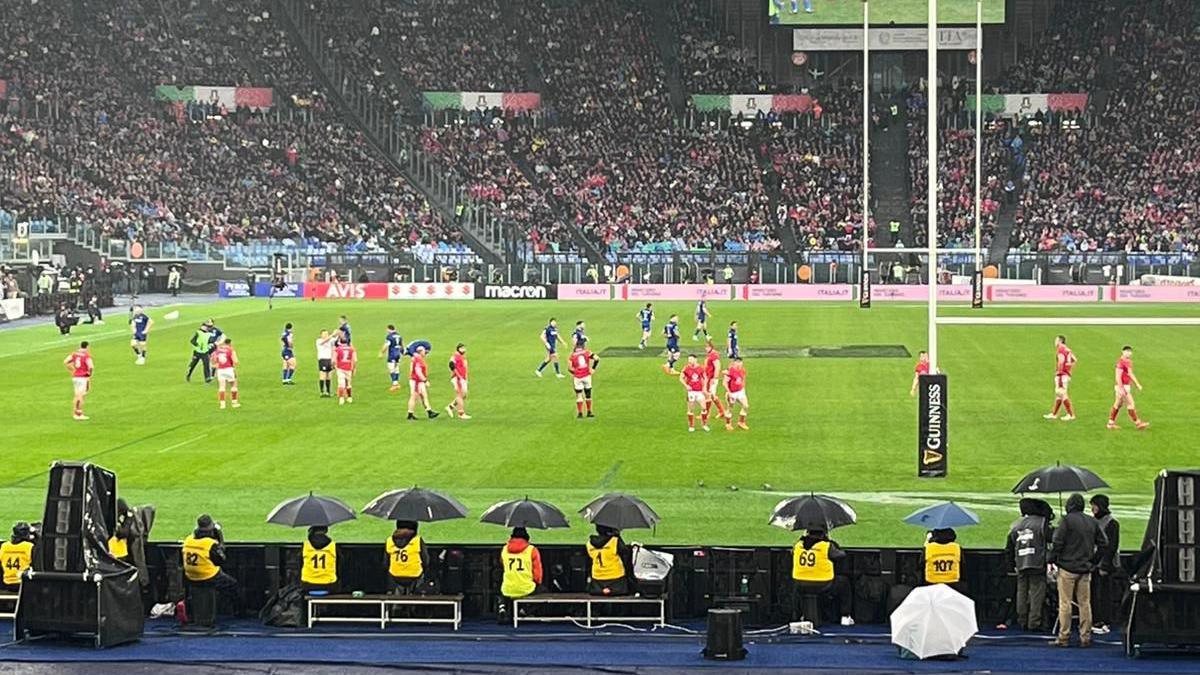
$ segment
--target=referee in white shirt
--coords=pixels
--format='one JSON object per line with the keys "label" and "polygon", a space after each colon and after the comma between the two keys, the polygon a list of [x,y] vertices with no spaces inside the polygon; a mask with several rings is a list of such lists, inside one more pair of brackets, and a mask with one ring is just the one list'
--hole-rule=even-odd
{"label": "referee in white shirt", "polygon": [[319,371],[319,389],[321,397],[331,397],[331,374],[333,370],[333,352],[336,339],[327,329],[323,329],[316,341],[317,360]]}

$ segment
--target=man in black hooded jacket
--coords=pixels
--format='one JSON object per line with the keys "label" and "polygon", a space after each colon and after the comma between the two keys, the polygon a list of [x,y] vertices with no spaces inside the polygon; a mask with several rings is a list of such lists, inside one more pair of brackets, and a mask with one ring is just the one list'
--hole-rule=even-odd
{"label": "man in black hooded jacket", "polygon": [[1116,582],[1114,576],[1120,566],[1120,530],[1119,523],[1113,516],[1109,508],[1110,502],[1107,495],[1097,494],[1090,499],[1091,512],[1108,541],[1108,546],[1096,554],[1095,565],[1092,575],[1093,599],[1094,633],[1103,635],[1110,631],[1109,625],[1114,615],[1116,596],[1115,590]]}
{"label": "man in black hooded jacket", "polygon": [[1092,633],[1091,588],[1090,582],[1094,558],[1108,546],[1107,538],[1095,519],[1084,514],[1084,500],[1081,494],[1071,494],[1066,503],[1066,515],[1054,533],[1049,561],[1057,566],[1057,587],[1059,598],[1059,620],[1058,637],[1050,644],[1061,647],[1069,646],[1073,602],[1078,607],[1080,619],[1080,646],[1091,647]]}

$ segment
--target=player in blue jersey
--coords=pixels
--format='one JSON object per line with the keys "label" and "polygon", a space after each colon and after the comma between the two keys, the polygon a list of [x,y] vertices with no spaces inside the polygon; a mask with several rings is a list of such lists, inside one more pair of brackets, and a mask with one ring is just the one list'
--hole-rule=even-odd
{"label": "player in blue jersey", "polygon": [[737,322],[733,320],[730,324],[727,337],[727,356],[731,359],[739,359],[740,355],[738,329]]}
{"label": "player in blue jersey", "polygon": [[573,344],[573,348],[586,348],[588,340],[585,327],[584,321],[581,320],[576,323],[572,336]]}
{"label": "player in blue jersey", "polygon": [[695,314],[696,316],[696,328],[693,335],[693,340],[698,341],[702,333],[706,341],[710,338],[707,329],[707,319],[711,317],[711,313],[708,309],[706,301],[702,299],[698,301]]}
{"label": "player in blue jersey", "polygon": [[339,342],[346,344],[351,344],[351,328],[346,315],[340,315],[339,320],[339,326],[338,330]]}
{"label": "player in blue jersey", "polygon": [[136,356],[135,365],[144,365],[147,353],[146,345],[149,331],[154,323],[140,305],[133,307],[132,314],[130,318],[131,336],[131,347]]}
{"label": "player in blue jersey", "polygon": [[679,341],[680,337],[678,323],[679,319],[677,314],[672,314],[664,328],[664,335],[666,338],[667,362],[663,367],[664,372],[669,375],[679,375],[674,367],[680,356],[680,352]]}
{"label": "player in blue jersey", "polygon": [[293,378],[296,367],[296,363],[294,349],[293,324],[289,322],[285,324],[284,329],[280,336],[281,346],[282,372],[282,384],[286,386],[294,384]]}
{"label": "player in blue jersey", "polygon": [[639,344],[639,349],[645,349],[652,330],[652,323],[654,316],[652,307],[652,303],[647,303],[645,307],[638,312],[638,317],[641,325],[642,333],[641,340]]}
{"label": "player in blue jersey", "polygon": [[535,376],[542,377],[542,372],[548,364],[553,363],[555,372],[557,378],[562,379],[564,376],[561,372],[557,351],[559,336],[556,319],[551,318],[541,334],[541,340],[546,351],[546,357],[535,371]]}
{"label": "player in blue jersey", "polygon": [[388,324],[385,341],[380,350],[380,358],[386,355],[388,371],[391,381],[390,393],[400,391],[400,382],[402,359],[405,352],[405,348],[403,339],[393,324]]}

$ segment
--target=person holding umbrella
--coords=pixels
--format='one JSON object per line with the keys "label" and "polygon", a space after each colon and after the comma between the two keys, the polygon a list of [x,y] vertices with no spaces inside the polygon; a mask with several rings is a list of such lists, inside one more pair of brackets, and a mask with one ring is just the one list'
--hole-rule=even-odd
{"label": "person holding umbrella", "polygon": [[631,591],[627,571],[632,569],[632,549],[621,539],[620,530],[596,523],[596,533],[591,535],[586,545],[587,554],[591,562],[588,587],[588,593],[594,595],[615,596],[628,595]]}
{"label": "person holding umbrella", "polygon": [[526,499],[500,502],[491,506],[481,517],[479,521],[513,528],[510,539],[500,552],[500,561],[503,574],[501,588],[502,601],[498,613],[499,622],[504,623],[512,608],[512,600],[528,596],[536,592],[543,580],[543,568],[539,551],[529,543],[528,528],[544,529],[569,527],[566,517],[558,508],[546,502]]}
{"label": "person holding umbrella", "polygon": [[500,553],[503,574],[501,592],[507,608],[511,612],[511,600],[528,596],[536,592],[543,579],[543,569],[540,554],[536,547],[531,544],[528,531],[525,527],[514,527],[510,539]]}
{"label": "person holding umbrella", "polygon": [[920,564],[923,571],[923,578],[926,585],[937,584],[946,584],[961,592],[959,585],[961,574],[962,550],[956,540],[956,533],[954,529],[946,527],[931,530],[923,547],[920,559]]}
{"label": "person holding umbrella", "polygon": [[306,591],[323,591],[334,594],[338,588],[338,561],[337,544],[328,536],[328,527],[323,525],[313,525],[308,528],[307,535],[302,547],[301,587]]}
{"label": "person holding umbrella", "polygon": [[1066,503],[1066,515],[1061,524],[1054,532],[1048,559],[1051,564],[1057,566],[1057,587],[1059,598],[1059,622],[1057,638],[1049,644],[1058,647],[1069,647],[1073,603],[1078,607],[1080,622],[1080,647],[1090,647],[1092,640],[1092,624],[1090,575],[1098,552],[1103,552],[1108,545],[1107,538],[1096,520],[1084,514],[1084,500],[1081,494],[1072,493]]}
{"label": "person holding umbrella", "polygon": [[1036,632],[1041,630],[1047,588],[1046,569],[1049,545],[1053,535],[1053,510],[1045,500],[1022,498],[1019,503],[1021,517],[1012,524],[1005,546],[1005,556],[1017,573],[1017,595],[1016,600],[1017,624],[1026,630]]}
{"label": "person holding umbrella", "polygon": [[818,528],[809,528],[793,548],[793,616],[810,619],[815,621],[816,617],[801,617],[803,599],[807,596],[830,597],[836,599],[842,626],[853,626],[854,621],[849,612],[852,600],[852,590],[847,578],[835,574],[834,563],[845,558],[846,554],[835,542],[828,538],[826,530]]}
{"label": "person holding umbrella", "polygon": [[411,520],[397,520],[395,530],[385,543],[388,562],[388,571],[393,584],[392,593],[398,595],[412,595],[417,591],[423,578],[423,574],[428,562],[428,553],[418,532],[418,522]]}
{"label": "person holding umbrella", "polygon": [[334,524],[355,519],[355,514],[352,508],[336,498],[310,494],[285,501],[277,505],[267,517],[267,522],[290,527],[308,527],[307,535],[302,545],[300,580],[304,591],[336,592],[338,588],[338,547],[328,534],[328,527]]}

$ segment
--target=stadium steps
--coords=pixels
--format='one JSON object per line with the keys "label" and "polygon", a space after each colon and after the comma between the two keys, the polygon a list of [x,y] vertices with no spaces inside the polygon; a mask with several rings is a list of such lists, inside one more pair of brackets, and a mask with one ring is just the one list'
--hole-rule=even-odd
{"label": "stadium steps", "polygon": [[[780,186],[781,178],[774,170],[772,161],[769,155],[765,150],[765,144],[756,142],[751,144],[754,150],[758,166],[763,173],[763,181],[769,200],[769,214],[777,214],[781,203]],[[775,222],[775,231],[781,243],[784,256],[789,268],[795,270],[797,262],[796,256],[799,249],[799,245],[792,227]]]}
{"label": "stadium steps", "polygon": [[[330,100],[342,114],[343,118],[361,131],[367,141],[392,168],[423,194],[433,208],[439,211],[445,220],[457,225],[471,249],[488,264],[503,265],[507,257],[515,257],[516,240],[511,225],[495,218],[482,217],[464,197],[466,190],[455,184],[452,190],[441,190],[433,184],[426,182],[409,170],[410,163],[400,162],[399,151],[393,154],[384,140],[390,135],[408,138],[410,130],[395,125],[392,115],[374,98],[364,92],[353,76],[338,59],[328,52],[322,52],[321,59],[300,26],[300,15],[310,10],[302,4],[285,0],[275,0],[272,15],[300,49],[307,65],[328,94]],[[318,21],[311,18],[303,23],[312,28],[309,36],[315,43],[323,40]],[[406,143],[404,150],[412,157],[424,157],[424,152]],[[455,213],[458,203],[465,207],[466,217],[459,218]],[[430,167],[439,165],[431,158],[426,158]],[[489,216],[496,213],[488,209]]]}
{"label": "stadium steps", "polygon": [[[890,247],[895,245],[888,225],[893,219],[901,223],[900,238],[909,247],[914,241],[910,207],[911,201],[911,181],[909,176],[907,119],[906,106],[903,101],[895,101],[901,113],[897,119],[892,121],[887,131],[877,126],[870,129],[871,156],[870,160],[870,178],[874,217],[877,223],[875,239],[879,247]],[[881,100],[878,105],[885,108],[892,104],[893,100]]]}
{"label": "stadium steps", "polygon": [[585,255],[590,263],[601,265],[607,261],[604,255],[594,242],[586,236],[576,223],[569,210],[538,177],[537,173],[533,170],[524,154],[516,147],[519,142],[516,138],[511,138],[504,149],[526,179],[545,194],[547,203],[553,210],[556,218],[571,234],[573,241]]}
{"label": "stadium steps", "polygon": [[651,2],[645,5],[653,22],[652,37],[666,74],[666,80],[671,107],[677,117],[683,117],[686,113],[686,94],[681,81],[679,54],[679,37],[673,26],[671,15],[671,2]]}

